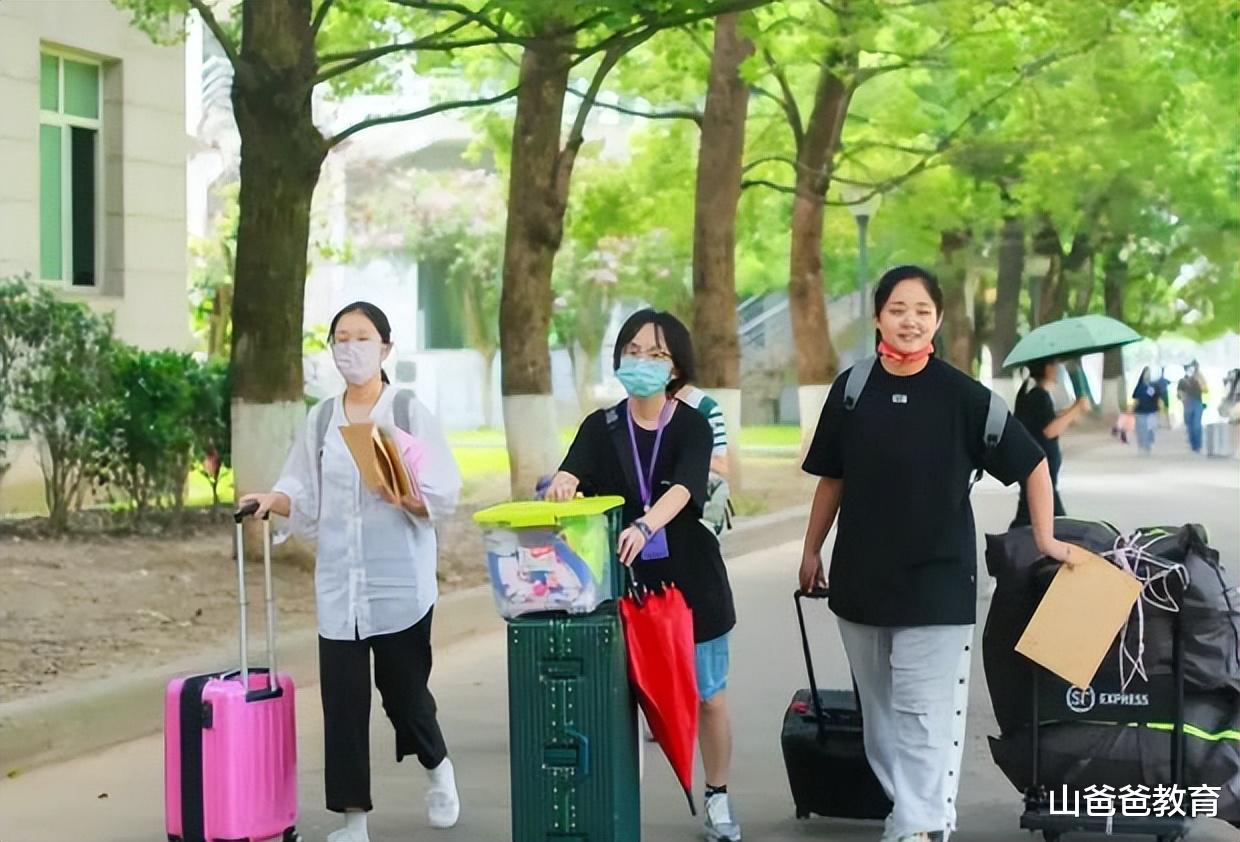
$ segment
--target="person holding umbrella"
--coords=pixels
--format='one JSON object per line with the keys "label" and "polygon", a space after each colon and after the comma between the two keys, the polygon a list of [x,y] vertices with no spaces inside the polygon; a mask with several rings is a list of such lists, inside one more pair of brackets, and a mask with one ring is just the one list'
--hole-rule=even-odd
{"label": "person holding umbrella", "polygon": [[690,334],[684,324],[668,313],[648,309],[635,312],[622,326],[613,351],[613,369],[630,397],[616,406],[594,412],[583,421],[565,459],[546,490],[546,500],[563,502],[578,494],[623,496],[626,527],[619,537],[619,561],[631,567],[636,583],[652,588],[674,584],[692,611],[700,726],[699,739],[706,779],[705,836],[712,842],[741,842],[741,832],[727,793],[732,743],[726,691],[729,662],[729,635],[736,622],[733,596],[717,539],[700,519],[706,501],[714,433],[705,416],[673,397],[696,375]]}
{"label": "person holding umbrella", "polygon": [[[843,373],[831,388],[803,467],[819,478],[805,537],[798,584],[805,591],[827,586],[862,704],[866,756],[894,806],[883,837],[887,842],[933,842],[954,830],[956,779],[953,769],[959,756],[964,712],[953,705],[961,656],[972,640],[976,606],[975,526],[969,500],[970,474],[982,468],[1006,484],[1025,483],[1036,544],[1045,557],[1070,563],[1070,547],[1053,536],[1053,491],[1046,457],[1021,424],[1007,414],[999,441],[988,444],[984,437],[991,406],[990,391],[934,355],[933,339],[943,319],[943,294],[936,278],[924,268],[902,265],[883,274],[874,293],[879,355],[860,394],[849,400],[847,383],[856,368]],[[822,545],[839,518],[829,578],[822,559]]]}
{"label": "person holding umbrella", "polygon": [[[1057,381],[1059,366],[1055,359],[1034,360],[1028,364],[1029,375],[1016,396],[1014,414],[1045,453],[1053,489],[1054,515],[1058,517],[1066,514],[1057,487],[1058,474],[1062,463],[1062,455],[1059,444],[1059,436],[1089,408],[1090,402],[1087,397],[1081,396],[1068,408],[1057,413],[1050,391]],[[1017,511],[1010,528],[1030,525],[1030,519],[1027,492],[1022,484]]]}

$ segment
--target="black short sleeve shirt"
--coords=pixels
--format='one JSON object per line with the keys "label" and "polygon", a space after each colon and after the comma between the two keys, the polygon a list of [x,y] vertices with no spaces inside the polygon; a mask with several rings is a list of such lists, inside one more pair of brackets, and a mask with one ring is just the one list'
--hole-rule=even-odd
{"label": "black short sleeve shirt", "polygon": [[936,357],[921,372],[904,378],[890,374],[877,362],[853,410],[843,408],[843,391],[851,370],[838,377],[829,394],[803,466],[808,473],[844,481],[829,577],[831,609],[852,622],[882,626],[969,624],[976,622],[976,560],[974,520],[968,492],[971,472],[980,467],[1006,485],[1023,480],[1045,457],[1023,426],[1009,415],[1000,444],[987,454],[983,439],[990,394],[984,386]]}
{"label": "black short sleeve shirt", "polygon": [[[678,484],[688,489],[692,499],[666,527],[669,558],[649,561],[638,559],[632,567],[636,581],[651,586],[669,582],[681,589],[694,616],[695,641],[702,642],[721,636],[735,625],[734,601],[717,538],[699,520],[706,497],[713,433],[705,416],[679,401],[666,426],[655,465],[652,505],[671,487]],[[627,404],[623,402],[611,410],[598,410],[584,420],[560,468],[578,478],[583,495],[619,495],[625,498],[623,523],[627,525],[644,513],[626,420]],[[634,426],[641,461],[648,471],[657,433]],[[608,413],[615,419],[609,425]]]}

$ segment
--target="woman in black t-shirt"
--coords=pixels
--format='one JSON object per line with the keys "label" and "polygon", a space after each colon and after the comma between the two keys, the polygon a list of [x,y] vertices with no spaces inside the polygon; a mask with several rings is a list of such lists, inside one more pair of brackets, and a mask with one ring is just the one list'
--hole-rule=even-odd
{"label": "woman in black t-shirt", "polygon": [[619,537],[619,560],[631,566],[636,582],[654,587],[666,582],[679,587],[693,613],[698,691],[701,700],[699,738],[706,778],[706,837],[720,842],[739,841],[741,832],[730,807],[727,791],[732,739],[725,693],[729,658],[728,636],[736,621],[733,599],[718,540],[700,520],[707,493],[713,438],[711,426],[702,414],[671,396],[694,377],[693,351],[688,329],[670,314],[643,309],[629,318],[621,329],[613,353],[613,368],[630,397],[613,408],[596,411],[583,421],[565,459],[546,492],[547,499],[563,502],[576,494],[624,496],[624,530]]}
{"label": "woman in black t-shirt", "polygon": [[[1058,493],[1057,482],[1062,460],[1059,437],[1089,406],[1089,400],[1081,396],[1067,409],[1057,413],[1050,391],[1056,383],[1059,364],[1054,360],[1037,360],[1028,364],[1030,374],[1017,395],[1013,413],[1043,450],[1046,456],[1053,492],[1053,512],[1056,517],[1064,516],[1066,512]],[[1030,525],[1030,519],[1026,489],[1022,486],[1017,510],[1011,528]]]}
{"label": "woman in black t-shirt", "polygon": [[852,409],[845,408],[843,395],[852,370],[841,374],[830,391],[803,468],[819,477],[806,536],[799,579],[803,590],[827,585],[820,550],[838,514],[838,528],[830,572],[830,604],[836,616],[863,707],[866,754],[876,775],[894,804],[883,839],[904,842],[930,842],[955,828],[954,801],[963,746],[968,667],[976,604],[975,526],[969,501],[970,473],[982,468],[1006,484],[1027,483],[1037,545],[1048,557],[1067,562],[1069,547],[1052,536],[1052,491],[1044,453],[1010,415],[998,444],[988,449],[984,439],[990,392],[971,378],[933,356],[932,340],[942,321],[942,292],[932,273],[906,265],[886,272],[874,293],[879,357]]}

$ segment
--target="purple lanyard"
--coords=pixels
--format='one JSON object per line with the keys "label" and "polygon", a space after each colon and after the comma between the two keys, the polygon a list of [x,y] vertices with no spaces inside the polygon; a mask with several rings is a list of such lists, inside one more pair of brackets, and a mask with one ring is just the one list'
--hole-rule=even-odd
{"label": "purple lanyard", "polygon": [[649,471],[647,472],[642,463],[637,444],[633,418],[631,408],[626,405],[626,414],[633,457],[636,468],[643,507],[649,508],[652,496],[655,466],[661,443],[663,432],[672,408],[672,401],[668,400],[659,415],[656,437],[652,453]]}

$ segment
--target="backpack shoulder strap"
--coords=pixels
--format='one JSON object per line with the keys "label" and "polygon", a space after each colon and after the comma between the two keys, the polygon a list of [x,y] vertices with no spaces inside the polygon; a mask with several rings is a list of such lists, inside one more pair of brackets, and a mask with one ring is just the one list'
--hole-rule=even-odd
{"label": "backpack shoulder strap", "polygon": [[856,363],[851,370],[845,385],[844,400],[844,406],[846,410],[853,410],[868,380],[876,359],[874,356],[867,356]]}
{"label": "backpack shoulder strap", "polygon": [[413,429],[412,416],[412,406],[415,396],[414,391],[407,389],[399,389],[394,396],[393,410],[395,425],[405,432],[416,436],[417,432]]}
{"label": "backpack shoulder strap", "polygon": [[[998,445],[1003,435],[1009,413],[1007,405],[1001,396],[991,389],[989,399],[988,411],[983,434],[983,459],[987,458]],[[975,471],[969,485],[969,492],[980,481],[984,473],[983,469],[979,467]]]}
{"label": "backpack shoulder strap", "polygon": [[316,453],[321,457],[331,419],[334,413],[336,398],[332,397],[320,402],[312,411],[315,415],[314,419],[316,435]]}
{"label": "backpack shoulder strap", "polygon": [[992,390],[990,394],[988,412],[984,430],[984,444],[986,453],[992,451],[999,444],[1005,428],[1009,411],[1005,402],[1001,396]]}

